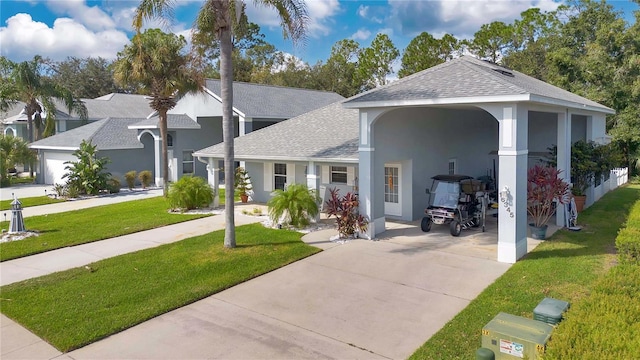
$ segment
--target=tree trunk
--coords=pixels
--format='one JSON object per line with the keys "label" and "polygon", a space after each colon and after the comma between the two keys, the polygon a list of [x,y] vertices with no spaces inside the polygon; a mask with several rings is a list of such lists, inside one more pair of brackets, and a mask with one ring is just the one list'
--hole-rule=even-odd
{"label": "tree trunk", "polygon": [[159,111],[160,128],[160,132],[162,144],[161,152],[162,160],[163,187],[163,196],[167,198],[169,177],[168,170],[168,157],[167,134],[167,109],[163,109]]}
{"label": "tree trunk", "polygon": [[[33,143],[33,116],[30,110],[28,108],[27,111],[27,128],[29,144]],[[32,160],[28,163],[29,167],[30,178],[34,178],[34,169],[33,171],[34,164]]]}
{"label": "tree trunk", "polygon": [[229,12],[227,7],[226,14],[222,14],[225,18],[227,26],[222,27],[219,32],[220,48],[220,72],[221,84],[222,116],[224,151],[225,201],[225,212],[226,222],[224,243],[224,247],[229,248],[236,248],[235,229],[234,206],[234,125],[232,109],[233,99],[233,88],[232,50],[231,29],[229,23]]}

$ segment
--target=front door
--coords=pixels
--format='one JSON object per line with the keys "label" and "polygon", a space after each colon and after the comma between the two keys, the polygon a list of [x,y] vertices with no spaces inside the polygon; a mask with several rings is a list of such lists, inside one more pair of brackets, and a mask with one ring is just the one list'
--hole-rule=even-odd
{"label": "front door", "polygon": [[385,164],[385,175],[384,198],[385,215],[396,216],[402,216],[401,199],[401,186],[400,182],[401,178],[401,168],[400,164]]}

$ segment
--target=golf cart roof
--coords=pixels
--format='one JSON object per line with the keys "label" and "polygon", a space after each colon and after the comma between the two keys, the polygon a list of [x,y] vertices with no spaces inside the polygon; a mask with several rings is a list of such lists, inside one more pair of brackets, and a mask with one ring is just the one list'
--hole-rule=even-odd
{"label": "golf cart roof", "polygon": [[461,175],[455,174],[451,175],[447,174],[442,174],[444,175],[437,175],[431,178],[434,180],[444,181],[451,182],[459,182],[463,180],[472,179],[473,179],[473,177],[465,175]]}

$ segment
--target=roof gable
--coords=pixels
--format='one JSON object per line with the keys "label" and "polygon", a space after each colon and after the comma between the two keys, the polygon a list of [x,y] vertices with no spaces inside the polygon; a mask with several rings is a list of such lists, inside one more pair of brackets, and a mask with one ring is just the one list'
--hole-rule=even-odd
{"label": "roof gable", "polygon": [[465,99],[477,98],[480,103],[482,97],[511,97],[531,101],[555,103],[559,102],[575,108],[583,108],[587,107],[593,110],[612,113],[612,109],[580,96],[511,69],[505,68],[495,64],[479,60],[469,56],[463,56],[398,80],[385,86],[354,96],[345,102],[345,106],[352,108],[367,107],[382,103],[390,104],[403,102],[446,103],[448,99],[450,103],[461,102]]}
{"label": "roof gable", "polygon": [[[233,107],[244,114],[246,117],[257,118],[278,118],[283,119],[294,117],[318,108],[344,99],[344,97],[332,92],[287,87],[248,83],[240,82],[233,82]],[[220,80],[212,79],[206,80],[206,88],[219,97],[221,93],[220,84]]]}
{"label": "roof gable", "polygon": [[108,118],[90,123],[71,130],[54,135],[37,141],[30,144],[30,148],[41,149],[50,149],[73,150],[78,148],[83,140],[90,141],[100,150],[129,149],[144,148],[137,138],[137,131],[129,128],[129,126],[140,121],[140,119],[124,118]]}

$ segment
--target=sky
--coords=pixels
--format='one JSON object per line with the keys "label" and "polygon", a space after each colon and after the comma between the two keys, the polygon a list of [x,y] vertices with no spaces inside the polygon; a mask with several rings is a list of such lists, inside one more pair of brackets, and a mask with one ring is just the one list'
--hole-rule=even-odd
{"label": "sky", "polygon": [[[555,10],[563,0],[374,0],[364,1],[348,0],[306,0],[309,17],[306,41],[295,45],[289,40],[284,40],[276,12],[266,8],[256,8],[251,0],[246,0],[249,21],[257,23],[269,42],[275,45],[277,49],[294,55],[312,65],[329,57],[332,45],[340,40],[348,38],[358,41],[365,48],[378,33],[386,33],[401,52],[414,37],[425,30],[437,38],[448,32],[459,38],[471,38],[481,25],[495,21],[511,23],[526,9],[536,7],[546,11]],[[133,13],[140,1],[130,0],[0,0],[0,54],[14,61],[28,60],[37,54],[58,61],[70,56],[82,58],[91,57],[116,58],[133,34],[131,26]],[[156,21],[144,24],[146,28],[157,27],[189,37],[190,30],[203,0],[174,0],[175,20],[169,24]],[[624,13],[626,21],[633,21],[633,11],[638,9],[638,4],[625,0],[610,0],[611,5]]]}

